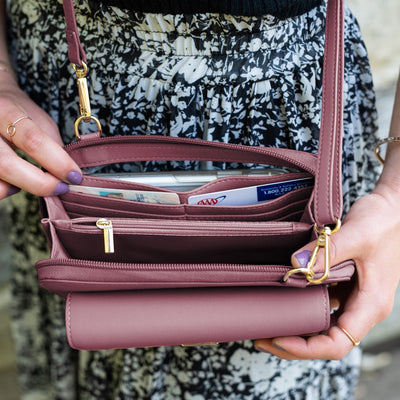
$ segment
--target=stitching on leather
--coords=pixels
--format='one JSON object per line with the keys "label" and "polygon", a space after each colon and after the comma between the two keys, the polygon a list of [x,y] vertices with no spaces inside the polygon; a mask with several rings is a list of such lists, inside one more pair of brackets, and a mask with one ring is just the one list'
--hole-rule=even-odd
{"label": "stitching on leather", "polygon": [[[334,162],[332,168],[336,170],[336,188],[340,191],[339,183],[340,185],[340,179],[339,174],[340,170],[339,166],[341,161],[341,155],[339,151],[341,147],[339,141],[341,137],[342,132],[340,130],[340,134],[336,139],[336,153],[330,156],[335,157]],[[338,91],[339,99],[335,100],[340,100],[337,106],[336,111],[336,116],[335,116],[337,131],[340,127],[339,122],[341,118],[342,106],[342,99],[343,95],[341,91],[342,85],[341,78],[338,83]],[[342,27],[343,21],[341,10],[340,1],[339,2],[339,10],[334,10],[337,11],[334,15],[335,19],[335,26]],[[333,188],[331,188],[332,193],[330,197],[332,201],[336,201],[335,209],[329,210],[334,213],[339,211],[338,204],[339,206],[338,195],[335,200],[333,197],[334,195]],[[341,51],[338,51],[335,58],[337,59],[338,63],[338,69],[335,73],[340,76],[339,71],[341,71]],[[335,34],[335,51],[339,50],[338,49],[338,41],[339,39],[337,34]],[[334,121],[332,118],[332,130],[334,125]],[[339,76],[335,76],[335,80],[336,82]],[[333,137],[331,140],[333,146]],[[337,215],[338,219],[341,215]],[[342,31],[340,28],[340,32]],[[339,36],[343,36],[342,34]],[[331,206],[333,207],[333,203]]]}
{"label": "stitching on leather", "polygon": [[[235,156],[223,156],[219,154],[216,154],[218,161],[249,162],[258,162],[259,157],[271,158],[276,159],[277,157],[272,155],[260,153],[254,153],[256,154],[251,154],[246,157],[240,156],[241,155]],[[157,154],[157,158],[154,160],[163,160],[159,157],[171,157],[171,153],[163,153],[158,150],[160,149],[154,149]],[[121,158],[116,156],[115,158],[107,158],[106,163],[110,164],[114,162],[120,162]],[[133,161],[143,161],[141,156],[135,156],[129,155],[128,158]],[[203,160],[204,157],[194,156],[189,157],[194,161],[199,160]],[[84,149],[80,149],[81,153],[91,151],[90,147]],[[113,149],[113,146],[106,145],[103,147],[106,151],[109,148]],[[142,148],[146,150],[149,148],[151,149],[152,146],[146,146],[146,147],[142,145]],[[82,168],[91,164],[81,164]],[[264,162],[268,161],[263,158],[260,162]],[[215,149],[214,152],[217,153],[219,149]],[[254,157],[249,159],[248,157]],[[253,161],[257,158],[257,161]],[[236,157],[240,159],[239,161]]]}
{"label": "stitching on leather", "polygon": [[[325,198],[328,214],[330,214],[330,198],[332,195],[332,188],[330,184],[329,183],[328,192],[329,195]],[[328,157],[329,157],[328,168],[328,177],[331,177],[332,171],[331,164],[331,160],[334,155],[329,152]],[[334,41],[334,52],[335,50],[334,61],[338,60],[337,59],[336,49],[337,43],[336,36],[335,34]],[[329,143],[331,149],[332,147],[334,142],[332,136],[334,135],[330,135],[329,138]],[[330,132],[333,132],[335,118],[331,118],[331,128]],[[332,91],[332,103],[330,104],[335,104],[335,93],[336,92]],[[336,9],[334,17],[335,19],[335,23],[335,27],[337,22],[336,15]],[[335,73],[335,75],[335,82],[337,78]],[[331,16],[328,17],[331,18]]]}
{"label": "stitching on leather", "polygon": [[[319,153],[318,161],[316,185],[318,182],[318,190],[315,191],[315,216],[318,224],[320,220],[320,211],[319,213],[320,208],[319,203],[320,205],[320,183],[319,185],[321,172],[320,171],[322,161],[322,157],[320,156],[322,139],[321,135],[325,130],[325,119],[322,115],[321,122],[319,144],[318,154]],[[326,78],[327,80],[326,74],[323,73],[322,92],[322,110],[326,110],[326,94],[324,88],[326,84]],[[324,67],[326,64],[326,60],[327,56],[326,52],[324,52]],[[328,22],[326,19],[326,24]],[[326,36],[325,39],[326,41]]]}
{"label": "stitching on leather", "polygon": [[323,310],[325,317],[325,326],[328,328],[330,324],[330,311],[329,302],[327,301],[328,297],[328,290],[326,287],[320,286],[321,290],[323,291],[324,305],[324,310]]}
{"label": "stitching on leather", "polygon": [[[330,219],[332,210],[332,204],[331,202],[333,194],[333,189],[330,182],[328,189],[327,193],[328,191],[329,196],[326,196],[326,205]],[[338,154],[332,154],[330,151],[329,156],[329,162],[328,164],[329,178],[333,172],[333,167],[334,169],[332,157],[334,157]],[[336,113],[336,117],[335,114],[331,120],[331,132],[334,133],[335,123],[337,119],[337,107],[333,107]],[[334,59],[336,63],[338,58],[337,49],[337,36],[335,33],[334,38],[334,45],[335,55]],[[335,142],[333,137],[337,135],[332,134],[329,138],[330,148],[333,148]],[[338,95],[332,90],[332,104],[335,104],[336,99],[335,95]],[[338,22],[336,8],[334,15],[335,22],[334,26],[338,26],[337,23]],[[335,69],[335,78],[334,76],[335,85],[336,87],[337,75]]]}
{"label": "stitching on leather", "polygon": [[[316,204],[316,217],[318,223],[321,217],[320,208],[319,206],[320,202],[320,184],[315,196]],[[328,176],[331,176],[331,158],[332,154],[328,154],[329,160],[327,165],[328,171]],[[334,47],[335,55],[334,59],[337,60],[337,34],[334,37]],[[322,157],[318,157],[318,177],[320,176],[320,172],[322,161]],[[322,99],[323,103],[323,109],[326,110],[326,94],[324,90]],[[329,200],[331,199],[327,195],[325,199],[326,203],[327,209],[330,215],[330,207]],[[321,132],[325,132],[325,117],[321,121]],[[338,20],[338,14],[337,10],[334,10],[335,26],[337,26]],[[329,22],[332,17],[332,13],[327,13],[326,26],[328,26]],[[323,88],[325,88],[327,78],[326,74],[323,74]],[[325,52],[324,57],[324,66],[327,62],[327,52]],[[333,132],[334,121],[334,117],[331,120],[331,128]],[[332,105],[335,100],[335,94],[333,91],[332,96]],[[333,137],[330,137],[330,145],[332,146]],[[319,148],[321,145],[321,136],[320,138]],[[340,177],[337,177],[337,182],[339,182]],[[329,35],[331,36],[331,32]],[[320,181],[320,179],[317,180]]]}
{"label": "stitching on leather", "polygon": [[[287,159],[282,159],[282,155],[271,153],[270,150],[273,151],[273,148],[270,149],[266,147],[250,147],[247,149],[243,149],[239,151],[235,149],[226,148],[222,147],[213,148],[209,150],[216,157],[218,161],[237,162],[249,162],[265,164],[266,162],[274,164],[274,161],[279,160],[282,164],[282,162],[308,170],[307,166],[302,161],[298,162],[297,160],[291,158]],[[140,144],[141,148],[146,151],[150,149],[157,153],[157,157],[154,161],[163,160],[159,157],[171,157],[171,153],[161,153],[164,150],[162,146],[148,145]],[[92,150],[89,148],[78,148],[70,152],[70,156],[76,151],[82,154]],[[115,156],[116,158],[108,159],[104,162],[108,164],[115,162],[121,162],[126,158],[121,159],[120,157]],[[143,161],[141,157],[137,158],[130,155],[129,157],[129,161]],[[205,157],[191,156],[189,157],[194,161],[201,161]],[[118,144],[102,146],[104,150],[111,149],[116,146],[118,146]],[[220,155],[221,150],[223,151],[227,151],[235,154],[224,155]],[[92,164],[90,163],[80,163],[81,167],[85,167]],[[243,151],[247,151],[244,157]]]}
{"label": "stitching on leather", "polygon": [[[337,166],[336,165],[337,171],[336,177],[337,181],[336,184],[338,189],[340,189],[341,167],[342,158],[340,148],[341,150],[341,143],[338,143],[337,150],[336,158]],[[339,113],[343,113],[343,79],[340,79],[338,88],[340,93],[342,94],[340,97],[339,112],[337,116],[338,122],[339,123],[341,117]],[[340,218],[341,210],[341,196],[336,196],[336,207],[337,217]],[[343,71],[344,67],[343,52],[339,52],[339,67],[340,67],[339,71]],[[336,23],[338,23],[338,19],[343,26],[344,24],[343,7],[340,7],[340,20],[338,17]],[[341,131],[343,131],[343,124],[340,125]],[[341,37],[337,39],[343,40]]]}
{"label": "stitching on leather", "polygon": [[72,329],[71,325],[72,321],[72,315],[71,317],[72,309],[71,311],[72,303],[72,292],[69,292],[67,298],[67,310],[66,308],[67,314],[67,324],[66,324],[68,336],[69,341],[71,345],[71,347],[75,347],[74,342],[73,344]]}

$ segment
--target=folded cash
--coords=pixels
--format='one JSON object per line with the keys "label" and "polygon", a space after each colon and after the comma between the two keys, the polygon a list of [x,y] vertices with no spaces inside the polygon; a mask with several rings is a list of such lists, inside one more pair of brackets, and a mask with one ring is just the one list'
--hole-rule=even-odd
{"label": "folded cash", "polygon": [[96,195],[105,197],[122,199],[127,200],[141,202],[163,204],[180,204],[179,196],[176,193],[164,192],[140,191],[136,190],[128,190],[105,188],[93,187],[77,185],[69,185],[70,192],[76,192],[86,194]]}

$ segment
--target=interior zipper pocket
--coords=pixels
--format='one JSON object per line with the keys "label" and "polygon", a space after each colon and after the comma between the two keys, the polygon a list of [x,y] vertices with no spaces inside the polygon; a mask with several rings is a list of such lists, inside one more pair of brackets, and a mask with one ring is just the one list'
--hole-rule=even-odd
{"label": "interior zipper pocket", "polygon": [[57,220],[53,222],[58,238],[67,252],[72,258],[103,261],[158,263],[216,263],[275,264],[290,264],[290,255],[295,249],[300,247],[310,239],[311,228],[307,223],[284,222],[207,221],[154,220],[150,219],[114,219],[79,218],[72,220]]}

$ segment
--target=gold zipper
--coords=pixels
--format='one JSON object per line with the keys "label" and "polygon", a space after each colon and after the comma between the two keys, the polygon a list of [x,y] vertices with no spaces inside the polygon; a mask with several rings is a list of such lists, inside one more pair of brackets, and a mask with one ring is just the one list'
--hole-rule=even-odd
{"label": "gold zipper", "polygon": [[96,225],[98,228],[103,230],[104,234],[104,249],[105,253],[114,253],[114,241],[113,228],[111,220],[110,220],[103,218],[98,220],[97,219]]}

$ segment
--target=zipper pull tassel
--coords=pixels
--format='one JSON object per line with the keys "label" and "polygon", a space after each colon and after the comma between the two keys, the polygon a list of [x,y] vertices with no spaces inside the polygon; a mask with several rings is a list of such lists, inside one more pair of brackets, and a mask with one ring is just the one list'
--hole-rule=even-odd
{"label": "zipper pull tassel", "polygon": [[102,229],[104,233],[104,249],[105,253],[114,253],[114,240],[113,229],[111,220],[110,220],[104,218],[100,219],[96,222],[96,226],[100,229]]}

